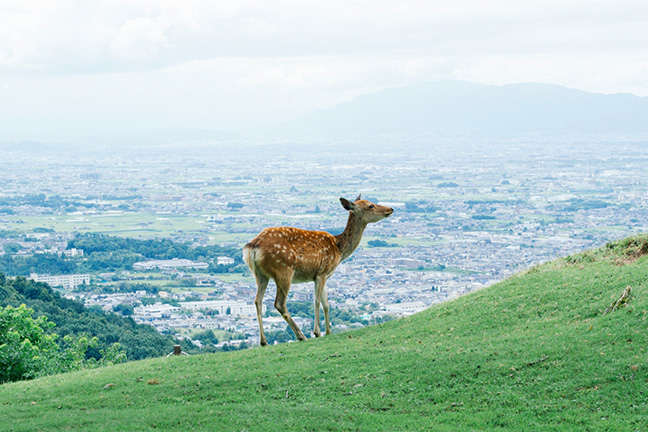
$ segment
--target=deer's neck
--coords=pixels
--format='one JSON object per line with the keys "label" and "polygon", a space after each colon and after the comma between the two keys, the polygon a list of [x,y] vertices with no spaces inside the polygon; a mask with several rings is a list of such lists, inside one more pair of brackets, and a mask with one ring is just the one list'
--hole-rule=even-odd
{"label": "deer's neck", "polygon": [[345,230],[340,234],[335,237],[337,246],[340,252],[341,256],[340,262],[342,262],[352,254],[358,246],[361,240],[364,231],[367,225],[359,222],[354,214],[350,212]]}

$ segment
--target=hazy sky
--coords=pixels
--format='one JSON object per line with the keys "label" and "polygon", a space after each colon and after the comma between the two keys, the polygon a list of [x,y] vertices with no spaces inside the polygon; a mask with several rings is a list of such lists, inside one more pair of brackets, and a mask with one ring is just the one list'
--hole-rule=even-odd
{"label": "hazy sky", "polygon": [[461,79],[490,84],[517,82],[547,82],[595,92],[628,92],[648,97],[648,3],[644,0],[566,0],[523,2],[516,0],[483,1],[345,0],[310,1],[306,0],[143,0],[139,1],[47,0],[0,0],[0,138],[43,138],[174,126],[234,130],[286,120],[313,110],[334,105],[364,93],[424,80]]}

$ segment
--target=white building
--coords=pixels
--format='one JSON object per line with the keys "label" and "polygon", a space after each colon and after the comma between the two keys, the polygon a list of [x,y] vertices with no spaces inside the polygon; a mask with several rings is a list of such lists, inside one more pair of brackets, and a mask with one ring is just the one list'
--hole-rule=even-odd
{"label": "white building", "polygon": [[48,284],[53,287],[62,287],[68,289],[74,289],[78,286],[84,284],[88,285],[90,282],[90,274],[82,274],[60,275],[57,276],[43,275],[32,273],[29,277],[36,282],[43,282]]}
{"label": "white building", "polygon": [[414,268],[424,264],[424,262],[414,258],[398,258],[394,259],[390,259],[389,262],[390,265],[395,266],[409,267]]}
{"label": "white building", "polygon": [[40,251],[36,251],[33,253],[51,254],[70,257],[80,256],[84,255],[84,251],[81,249],[72,248],[70,249],[63,250],[55,249],[47,249]]}
{"label": "white building", "polygon": [[308,302],[314,300],[314,294],[313,290],[304,291],[296,290],[292,293],[292,299],[296,301]]}
{"label": "white building", "polygon": [[155,268],[164,269],[185,268],[206,269],[210,266],[206,263],[200,262],[194,262],[190,260],[186,259],[181,259],[175,258],[171,260],[153,260],[142,262],[137,262],[133,264],[133,269],[138,270],[149,270]]}
{"label": "white building", "polygon": [[232,258],[224,256],[221,256],[217,257],[217,265],[230,265],[234,264],[235,261]]}
{"label": "white building", "polygon": [[[203,310],[215,310],[219,312],[219,315],[226,315],[229,308],[230,315],[237,316],[256,316],[256,305],[236,301],[222,300],[213,300],[211,301],[202,301],[184,302],[180,303],[182,309],[193,312]],[[263,306],[263,313],[266,309],[265,303]]]}
{"label": "white building", "polygon": [[180,307],[175,306],[167,304],[155,303],[155,304],[146,306],[142,306],[134,308],[134,315],[139,318],[145,319],[160,318],[164,315],[169,315],[180,311]]}
{"label": "white building", "polygon": [[62,252],[63,255],[69,257],[80,256],[84,255],[84,250],[80,249],[72,248],[71,249],[67,249],[63,251]]}
{"label": "white building", "polygon": [[385,311],[396,314],[403,315],[410,315],[421,311],[427,308],[427,307],[423,302],[417,301],[415,302],[408,302],[396,303],[390,304],[385,306]]}

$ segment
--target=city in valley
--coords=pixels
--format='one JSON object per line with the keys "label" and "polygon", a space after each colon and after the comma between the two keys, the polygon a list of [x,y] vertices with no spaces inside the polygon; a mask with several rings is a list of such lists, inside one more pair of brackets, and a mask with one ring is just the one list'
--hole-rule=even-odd
{"label": "city in valley", "polygon": [[[229,143],[163,147],[70,148],[60,149],[27,145],[1,149],[0,236],[1,271],[10,277],[22,276],[46,282],[91,307],[130,316],[161,331],[190,337],[200,330],[211,329],[232,345],[258,343],[258,328],[253,300],[257,289],[253,277],[241,259],[241,248],[266,226],[288,226],[340,234],[348,217],[338,198],[354,199],[359,193],[368,200],[394,208],[393,216],[368,227],[359,248],[337,270],[327,283],[328,297],[336,313],[334,331],[356,328],[420,311],[429,306],[481,288],[545,261],[602,245],[611,240],[648,229],[648,160],[639,144],[596,140],[581,143],[553,142],[451,143],[409,146],[396,140],[387,146],[343,146],[317,142],[309,145]],[[102,269],[100,255],[76,246],[75,240],[90,234],[141,240],[167,239],[190,248],[219,247],[206,259],[175,255],[169,260],[134,254],[118,266],[106,251],[106,267]],[[292,285],[288,305],[298,325],[308,333],[314,316],[304,307],[313,303],[313,283]],[[274,310],[274,285],[271,281],[265,300],[265,330],[285,333],[286,323]],[[45,257],[59,264],[46,272],[33,271],[43,269]],[[86,271],[69,273],[68,262]],[[40,267],[18,265],[36,261]]]}

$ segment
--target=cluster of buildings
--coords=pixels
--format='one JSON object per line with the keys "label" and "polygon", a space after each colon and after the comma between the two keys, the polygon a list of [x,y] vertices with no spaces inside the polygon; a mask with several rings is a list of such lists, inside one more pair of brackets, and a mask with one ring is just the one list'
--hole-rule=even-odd
{"label": "cluster of buildings", "polygon": [[[94,306],[99,307],[109,313],[115,311],[117,307],[127,305],[132,308],[132,314],[127,314],[138,323],[151,325],[161,332],[168,332],[179,329],[219,329],[234,332],[251,331],[253,324],[248,322],[253,318],[256,322],[256,308],[253,303],[236,300],[218,300],[186,301],[187,298],[194,298],[201,294],[192,292],[174,293],[163,291],[159,292],[156,299],[144,291],[137,291],[132,293],[106,294],[80,293],[67,293],[66,297],[78,300],[82,300],[87,307]],[[267,310],[264,304],[263,309],[264,315]]]}
{"label": "cluster of buildings", "polygon": [[[136,322],[150,324],[160,331],[169,331],[180,328],[201,329],[218,329],[239,332],[250,329],[244,323],[256,316],[256,308],[254,304],[237,301],[217,300],[208,300],[204,301],[195,301],[179,302],[175,304],[160,303],[144,306],[139,306],[134,308],[133,318]],[[262,311],[266,312],[265,304]]]}

